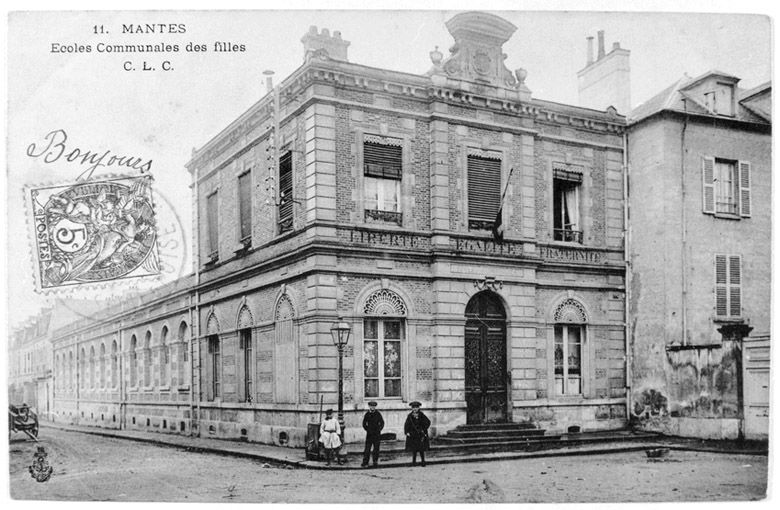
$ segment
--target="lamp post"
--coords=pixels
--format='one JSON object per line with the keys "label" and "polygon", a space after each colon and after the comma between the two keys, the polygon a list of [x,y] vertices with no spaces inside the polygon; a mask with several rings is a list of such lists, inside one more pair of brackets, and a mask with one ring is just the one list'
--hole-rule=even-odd
{"label": "lamp post", "polygon": [[351,331],[350,325],[343,321],[343,317],[339,317],[338,322],[333,324],[330,330],[333,341],[338,350],[338,413],[337,417],[341,430],[341,439],[343,445],[345,428],[343,412],[343,359],[344,347],[347,345]]}

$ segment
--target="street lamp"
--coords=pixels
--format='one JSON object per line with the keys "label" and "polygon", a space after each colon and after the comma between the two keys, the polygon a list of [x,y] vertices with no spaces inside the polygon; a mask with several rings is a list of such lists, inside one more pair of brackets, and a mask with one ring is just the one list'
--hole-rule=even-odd
{"label": "street lamp", "polygon": [[348,323],[344,322],[343,317],[339,317],[338,322],[333,324],[330,330],[334,344],[338,350],[338,413],[337,417],[341,430],[342,445],[344,441],[344,432],[345,428],[343,412],[343,359],[344,347],[347,345],[351,331],[351,327]]}

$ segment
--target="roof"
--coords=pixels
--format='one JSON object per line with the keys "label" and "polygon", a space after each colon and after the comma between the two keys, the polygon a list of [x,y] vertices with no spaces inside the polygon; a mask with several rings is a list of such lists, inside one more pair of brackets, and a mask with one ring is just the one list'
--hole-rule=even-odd
{"label": "roof", "polygon": [[[724,118],[722,116],[711,113],[697,98],[688,92],[690,88],[708,77],[713,76],[732,79],[736,82],[737,78],[733,76],[713,69],[695,78],[689,78],[687,74],[648,100],[633,109],[627,116],[627,125],[632,125],[663,111],[668,111]],[[736,93],[738,98],[735,117],[730,117],[740,121],[767,124],[768,120],[740,103],[746,98],[761,92],[772,86],[770,81],[768,83],[747,91],[737,88]],[[745,95],[749,92],[753,94]]]}

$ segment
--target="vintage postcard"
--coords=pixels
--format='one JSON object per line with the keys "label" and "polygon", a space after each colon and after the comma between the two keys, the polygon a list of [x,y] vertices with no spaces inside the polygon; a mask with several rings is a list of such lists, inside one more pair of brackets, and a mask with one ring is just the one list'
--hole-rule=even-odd
{"label": "vintage postcard", "polygon": [[10,497],[18,501],[79,501],[301,503],[557,503],[765,501],[769,489],[772,148],[772,18],[760,13],[727,12],[545,11],[472,4],[463,8],[340,10],[13,10],[8,12],[6,226]]}

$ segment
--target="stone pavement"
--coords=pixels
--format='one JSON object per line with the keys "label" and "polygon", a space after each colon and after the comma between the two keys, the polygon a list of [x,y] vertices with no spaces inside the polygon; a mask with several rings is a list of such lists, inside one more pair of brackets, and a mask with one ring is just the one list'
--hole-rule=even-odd
{"label": "stone pavement", "polygon": [[[615,431],[607,433],[578,434],[576,440],[563,439],[535,451],[480,451],[435,447],[426,454],[426,463],[431,465],[531,458],[616,453],[662,448],[673,450],[704,451],[738,454],[767,455],[767,444],[759,442],[743,443],[728,441],[711,442],[691,439],[641,435],[639,439],[632,439],[631,431]],[[192,437],[152,432],[107,429],[42,421],[39,436],[45,436],[47,427],[113,438],[138,441],[163,446],[180,448],[190,451],[249,458],[270,464],[301,468],[346,470],[361,469],[363,444],[347,443],[347,461],[341,465],[334,463],[327,467],[324,461],[306,460],[304,449],[211,438]],[[380,467],[384,468],[409,466],[411,462],[409,454],[403,453],[403,441],[383,442],[380,457]]]}

